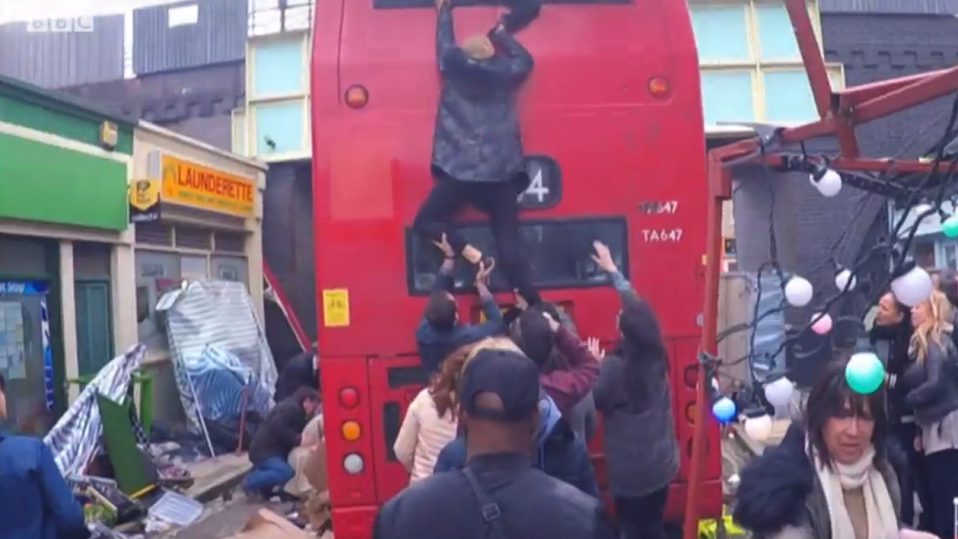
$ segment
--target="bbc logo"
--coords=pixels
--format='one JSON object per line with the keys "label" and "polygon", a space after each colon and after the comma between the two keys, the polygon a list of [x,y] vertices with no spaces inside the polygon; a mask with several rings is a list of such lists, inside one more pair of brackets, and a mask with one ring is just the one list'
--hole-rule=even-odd
{"label": "bbc logo", "polygon": [[27,22],[27,31],[30,33],[60,33],[83,32],[94,32],[94,17],[73,17],[71,18],[58,18],[36,19]]}

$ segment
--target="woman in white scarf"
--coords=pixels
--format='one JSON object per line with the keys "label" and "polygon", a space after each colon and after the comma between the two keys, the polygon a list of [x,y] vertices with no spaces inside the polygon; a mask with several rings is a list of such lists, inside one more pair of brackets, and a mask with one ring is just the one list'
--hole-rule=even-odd
{"label": "woman in white scarf", "polygon": [[741,526],[751,531],[756,539],[898,539],[910,533],[901,531],[900,514],[900,488],[896,471],[907,467],[899,449],[886,446],[888,423],[883,403],[885,394],[881,390],[865,397],[849,389],[844,373],[845,360],[830,364],[808,396],[803,424],[794,423],[779,446],[767,449],[763,455],[743,470],[734,517]]}

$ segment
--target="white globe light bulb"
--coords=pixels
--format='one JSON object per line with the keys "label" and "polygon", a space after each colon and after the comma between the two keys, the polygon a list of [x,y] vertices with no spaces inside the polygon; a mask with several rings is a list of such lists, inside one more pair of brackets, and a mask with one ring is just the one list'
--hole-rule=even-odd
{"label": "white globe light bulb", "polygon": [[831,169],[827,169],[820,179],[816,180],[813,174],[810,178],[812,183],[821,194],[826,197],[834,197],[840,192],[843,184],[840,174]]}
{"label": "white globe light bulb", "polygon": [[764,393],[767,400],[770,404],[778,408],[788,405],[792,397],[794,389],[794,383],[785,376],[765,386]]}
{"label": "white globe light bulb", "polygon": [[809,303],[813,297],[813,288],[810,282],[803,278],[798,276],[793,276],[786,284],[784,292],[787,300],[790,305],[797,307],[803,307]]}
{"label": "white globe light bulb", "polygon": [[760,416],[747,418],[744,423],[744,429],[747,436],[751,439],[757,442],[763,442],[767,441],[772,429],[772,420],[770,416],[766,414]]}
{"label": "white globe light bulb", "polygon": [[926,300],[930,297],[932,291],[933,285],[930,275],[923,269],[917,266],[906,273],[893,280],[891,284],[891,288],[896,298],[903,304],[909,307],[913,307]]}
{"label": "white globe light bulb", "polygon": [[836,286],[840,291],[853,290],[857,285],[857,279],[853,276],[851,271],[847,269],[844,269],[835,275],[835,282]]}

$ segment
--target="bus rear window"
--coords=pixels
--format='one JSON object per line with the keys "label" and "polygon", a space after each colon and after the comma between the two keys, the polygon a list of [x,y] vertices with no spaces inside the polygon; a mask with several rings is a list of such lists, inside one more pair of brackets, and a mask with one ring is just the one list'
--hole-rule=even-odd
{"label": "bus rear window", "polygon": [[[591,257],[593,241],[598,240],[608,245],[619,268],[624,274],[628,274],[627,239],[626,219],[621,218],[577,219],[530,221],[521,223],[520,231],[527,255],[533,267],[533,277],[535,285],[543,289],[596,287],[609,284],[608,276],[597,268]],[[425,295],[429,293],[443,257],[434,246],[407,229],[406,233],[408,286],[411,295]],[[490,256],[498,257],[489,227],[475,225],[464,225],[458,228],[469,241]],[[455,291],[460,292],[471,291],[474,286],[474,270],[464,262],[459,262],[455,279]],[[501,292],[511,290],[501,270],[496,269],[491,284],[492,291]]]}
{"label": "bus rear window", "polygon": [[[435,9],[435,0],[373,0],[374,9],[401,9],[430,8]],[[555,4],[583,5],[606,4],[630,4],[634,0],[541,0],[541,3],[546,5]],[[500,6],[504,3],[500,0],[452,0],[455,7],[468,6]]]}

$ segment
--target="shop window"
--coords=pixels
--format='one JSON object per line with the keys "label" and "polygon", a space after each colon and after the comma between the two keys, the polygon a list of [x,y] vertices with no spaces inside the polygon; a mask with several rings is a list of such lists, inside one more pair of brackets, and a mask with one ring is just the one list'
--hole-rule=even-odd
{"label": "shop window", "polygon": [[165,349],[167,346],[165,329],[156,314],[156,304],[163,294],[177,287],[180,281],[180,266],[177,254],[149,251],[137,250],[135,254],[136,272],[136,288],[138,335],[140,342],[144,344],[151,349]]}
{"label": "shop window", "polygon": [[751,58],[748,37],[748,28],[745,5],[737,6],[694,6],[690,8],[690,12],[699,56],[702,63],[723,62],[748,62]]}
{"label": "shop window", "polygon": [[180,267],[180,271],[179,275],[181,279],[201,279],[205,278],[209,275],[208,268],[208,261],[206,256],[181,255],[179,259]]}
{"label": "shop window", "polygon": [[726,71],[702,71],[701,78],[703,101],[703,106],[706,125],[713,125],[722,122],[749,122],[755,119],[752,86],[752,71]]}
{"label": "shop window", "polygon": [[207,230],[181,226],[175,227],[175,243],[176,247],[181,248],[208,250],[212,249],[212,238],[211,233]]}
{"label": "shop window", "polygon": [[933,268],[936,266],[935,253],[935,244],[932,242],[922,242],[914,244],[914,260],[920,267],[927,268]]}
{"label": "shop window", "polygon": [[790,18],[783,4],[755,4],[755,15],[757,20],[759,43],[759,53],[762,61],[800,61],[801,59]]}
{"label": "shop window", "polygon": [[161,246],[173,246],[173,230],[171,226],[158,223],[138,223],[135,227],[135,239],[137,243]]}
{"label": "shop window", "polygon": [[214,250],[217,252],[244,253],[245,251],[246,235],[242,233],[219,232],[215,234],[214,243],[215,241]]}
{"label": "shop window", "polygon": [[241,282],[248,285],[248,263],[246,258],[233,256],[211,256],[212,273],[211,278],[229,281]]}
{"label": "shop window", "polygon": [[958,245],[954,244],[944,244],[943,249],[944,260],[943,266],[952,269],[958,269]]}

